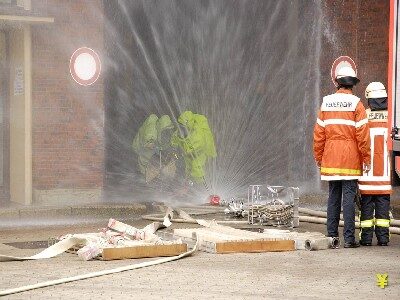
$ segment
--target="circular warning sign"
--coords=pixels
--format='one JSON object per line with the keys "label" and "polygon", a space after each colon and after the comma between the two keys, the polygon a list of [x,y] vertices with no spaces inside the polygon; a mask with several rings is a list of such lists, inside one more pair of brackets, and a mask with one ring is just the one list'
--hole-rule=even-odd
{"label": "circular warning sign", "polygon": [[71,75],[76,82],[81,85],[87,86],[93,84],[98,78],[100,74],[101,69],[101,65],[99,57],[95,51],[89,48],[85,47],[81,47],[74,52],[71,57],[70,62],[70,71]]}
{"label": "circular warning sign", "polygon": [[339,56],[333,63],[331,69],[331,79],[335,86],[337,86],[335,79],[337,75],[338,70],[339,70],[344,67],[349,67],[353,68],[357,76],[357,68],[355,62],[348,56]]}

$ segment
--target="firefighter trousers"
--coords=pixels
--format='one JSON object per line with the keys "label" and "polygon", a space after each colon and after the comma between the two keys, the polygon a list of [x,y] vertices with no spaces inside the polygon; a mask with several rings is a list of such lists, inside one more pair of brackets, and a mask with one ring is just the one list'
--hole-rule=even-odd
{"label": "firefighter trousers", "polygon": [[376,237],[379,243],[389,243],[389,233],[390,219],[389,215],[390,205],[390,195],[362,195],[361,208],[361,216],[360,220],[361,230],[361,240],[366,243],[372,243],[373,234],[374,228]]}
{"label": "firefighter trousers", "polygon": [[343,197],[343,210],[344,224],[343,235],[346,243],[351,243],[355,242],[355,203],[354,201],[357,189],[357,180],[335,180],[333,181],[329,181],[329,194],[327,210],[327,232],[329,237],[339,237],[338,228],[340,219],[340,215],[342,203],[342,195]]}

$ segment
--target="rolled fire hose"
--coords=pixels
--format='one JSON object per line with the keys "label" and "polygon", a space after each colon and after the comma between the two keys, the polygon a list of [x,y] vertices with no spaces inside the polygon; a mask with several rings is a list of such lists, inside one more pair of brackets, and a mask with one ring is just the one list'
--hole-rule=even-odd
{"label": "rolled fire hose", "polygon": [[338,237],[326,237],[328,238],[310,239],[306,240],[305,243],[305,249],[310,251],[315,250],[323,250],[332,248],[335,249],[339,248],[340,244],[340,241]]}
{"label": "rolled fire hose", "polygon": [[[304,243],[304,249],[309,251],[314,250],[323,250],[332,248],[334,249],[339,248],[340,244],[339,238],[325,237],[305,239]],[[176,210],[181,218],[171,219],[172,222],[182,223],[199,224],[203,226],[208,227],[208,222],[204,220],[197,220],[193,218],[185,212],[181,210]],[[158,221],[163,219],[160,214],[153,214],[149,215],[142,216],[143,219],[148,220],[154,221]],[[248,221],[224,221],[214,220],[219,224],[248,224]],[[168,207],[169,211],[172,210]]]}
{"label": "rolled fire hose", "polygon": [[3,296],[13,294],[44,287],[56,285],[69,282],[107,275],[146,267],[160,264],[173,261],[189,256],[195,252],[197,248],[197,240],[194,248],[191,250],[176,256],[163,258],[141,263],[137,264],[129,265],[122,267],[106,270],[95,272],[85,274],[76,276],[68,277],[50,281],[47,281],[31,285],[24,286],[16,288],[4,290],[0,291],[0,296]]}
{"label": "rolled fire hose", "polygon": [[[339,248],[340,244],[339,238],[326,237],[328,238],[323,238],[309,239],[305,240],[304,245],[305,250],[323,250],[333,248]],[[299,221],[302,222],[325,224],[327,223],[326,212],[312,210],[303,208],[299,208],[299,212],[304,213],[310,214],[314,214],[323,217],[303,216],[299,216]],[[182,211],[178,211],[179,215],[183,218],[173,219],[171,220],[172,222],[183,223],[202,224],[199,221],[194,219]],[[146,220],[158,221],[163,220],[162,216],[159,214],[153,214],[141,217]],[[249,221],[228,221],[224,220],[222,221],[216,221],[217,223],[222,224],[247,224]],[[390,227],[389,229],[390,233],[396,234],[400,234],[400,228]],[[340,221],[339,224],[340,226],[344,226],[344,221]],[[356,228],[360,228],[358,222],[355,223]]]}
{"label": "rolled fire hose", "polygon": [[[91,236],[97,237],[97,234],[87,233],[82,234],[74,234],[73,236],[67,237],[38,253],[32,256],[26,257],[20,257],[0,254],[0,262],[9,261],[15,261],[34,260],[51,258],[63,253],[74,246],[78,245],[82,245],[86,244],[89,240]],[[141,231],[144,235],[149,234],[154,234],[158,229],[162,227],[166,227],[170,226],[170,222],[169,217],[172,213],[172,209],[168,209],[166,214],[163,219],[163,223],[158,222],[154,222],[148,225],[142,229],[137,229],[113,219],[110,219],[109,222],[108,227],[118,231],[127,233],[127,230],[131,230],[130,234],[134,235]]]}

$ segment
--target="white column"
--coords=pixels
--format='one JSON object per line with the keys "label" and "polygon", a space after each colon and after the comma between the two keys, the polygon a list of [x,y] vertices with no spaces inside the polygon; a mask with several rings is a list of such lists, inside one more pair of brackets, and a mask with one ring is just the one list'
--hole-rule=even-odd
{"label": "white column", "polygon": [[28,24],[24,24],[23,30],[24,32],[24,60],[25,70],[24,74],[25,88],[25,100],[24,115],[25,121],[25,138],[24,142],[25,146],[25,190],[25,204],[27,205],[32,204],[32,55],[31,50],[32,46],[31,39],[31,26]]}

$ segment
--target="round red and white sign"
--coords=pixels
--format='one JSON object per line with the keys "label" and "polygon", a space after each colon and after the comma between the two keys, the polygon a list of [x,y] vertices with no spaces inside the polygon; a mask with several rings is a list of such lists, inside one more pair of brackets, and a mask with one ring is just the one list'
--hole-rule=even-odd
{"label": "round red and white sign", "polygon": [[335,86],[337,86],[335,79],[337,75],[338,70],[339,70],[344,67],[349,67],[353,68],[357,76],[357,68],[355,62],[348,56],[339,56],[333,63],[331,69],[331,79]]}
{"label": "round red and white sign", "polygon": [[86,86],[91,85],[96,82],[99,77],[101,69],[101,64],[100,59],[97,53],[93,50],[89,48],[85,47],[81,47],[74,52],[71,57],[70,62],[70,72],[72,77],[78,84]]}

